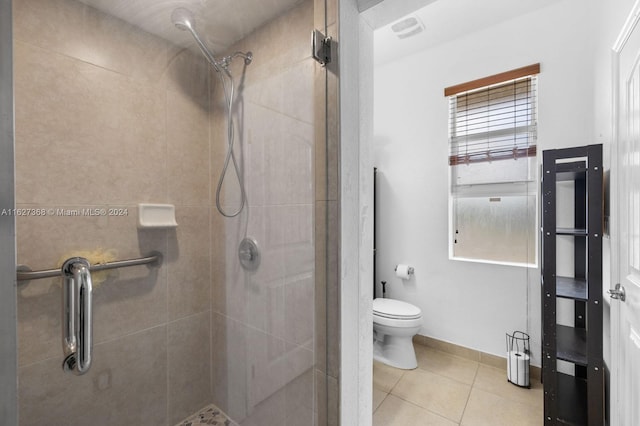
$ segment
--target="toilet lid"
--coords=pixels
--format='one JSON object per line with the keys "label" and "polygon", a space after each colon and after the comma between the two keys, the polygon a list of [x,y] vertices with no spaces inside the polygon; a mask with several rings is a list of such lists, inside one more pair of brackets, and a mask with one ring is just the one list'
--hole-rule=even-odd
{"label": "toilet lid", "polygon": [[373,313],[376,315],[387,318],[398,319],[415,319],[421,317],[421,309],[409,303],[394,299],[380,298],[376,298],[373,302]]}

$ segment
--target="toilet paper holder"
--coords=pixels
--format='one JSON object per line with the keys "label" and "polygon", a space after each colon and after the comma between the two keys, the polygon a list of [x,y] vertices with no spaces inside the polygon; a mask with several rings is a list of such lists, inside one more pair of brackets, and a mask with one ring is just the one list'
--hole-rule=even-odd
{"label": "toilet paper holder", "polygon": [[506,333],[507,353],[507,378],[508,382],[520,387],[530,388],[530,336],[526,333],[519,331],[514,331],[511,335]]}
{"label": "toilet paper holder", "polygon": [[[409,276],[414,274],[414,268],[410,266],[409,266],[407,270]],[[398,266],[400,265],[395,265],[394,270],[396,273],[398,270]]]}

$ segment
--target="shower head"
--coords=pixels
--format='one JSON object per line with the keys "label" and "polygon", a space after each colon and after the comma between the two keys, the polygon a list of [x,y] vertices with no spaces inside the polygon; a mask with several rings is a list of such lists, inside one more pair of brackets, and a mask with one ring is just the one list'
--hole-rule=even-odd
{"label": "shower head", "polygon": [[171,19],[172,23],[180,30],[195,30],[195,21],[193,13],[189,10],[185,8],[177,8],[172,12]]}
{"label": "shower head", "polygon": [[244,60],[245,65],[249,65],[251,63],[253,56],[251,52],[237,52],[231,55],[222,58],[218,60],[210,49],[206,45],[196,31],[195,18],[192,12],[188,9],[180,7],[173,10],[171,17],[171,21],[178,29],[190,32],[207,61],[213,66],[216,71],[224,71],[227,75],[228,73],[227,69],[230,62],[237,56],[241,56]]}
{"label": "shower head", "polygon": [[185,31],[189,31],[197,43],[204,56],[216,70],[219,70],[218,62],[212,53],[202,41],[195,29],[195,19],[193,13],[188,9],[180,7],[173,10],[171,18],[172,23],[179,29]]}

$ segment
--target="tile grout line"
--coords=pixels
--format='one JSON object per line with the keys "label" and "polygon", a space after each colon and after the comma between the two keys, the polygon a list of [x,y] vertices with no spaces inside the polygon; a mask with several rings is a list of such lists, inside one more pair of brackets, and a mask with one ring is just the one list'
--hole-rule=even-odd
{"label": "tile grout line", "polygon": [[462,425],[462,422],[465,416],[471,395],[475,387],[476,381],[478,374],[480,366],[480,364],[478,361],[476,368],[476,369],[472,383],[470,387],[469,394],[467,397],[464,408],[462,412],[462,416],[460,420],[459,425]]}
{"label": "tile grout line", "polygon": [[385,396],[375,409],[373,411],[372,415],[376,415],[375,414],[382,405],[387,398],[390,394],[391,393],[385,393]]}
{"label": "tile grout line", "polygon": [[[445,376],[426,370],[422,369],[418,366],[416,369],[410,370],[403,370],[401,375],[396,384],[392,387],[387,396],[392,395],[397,398],[405,402],[421,409],[425,410],[430,413],[434,414],[442,418],[460,425],[460,422],[459,422],[429,409],[428,408],[406,399],[399,395],[391,393],[397,386],[404,377],[407,371],[414,371],[419,370],[424,373],[436,375],[447,380],[450,380],[466,387],[469,386],[469,395],[470,395],[472,389],[472,385],[465,383],[463,383],[449,377]],[[461,414],[462,414],[460,421],[464,415],[464,411],[466,408],[466,404],[468,401],[469,397],[467,395],[467,401],[464,408]],[[474,376],[474,382],[475,380],[475,374]],[[477,369],[476,372],[477,375]]]}
{"label": "tile grout line", "polygon": [[[454,420],[439,413],[433,411],[416,403],[406,399],[398,395],[392,395],[390,392],[385,399],[390,395],[394,397],[399,399],[405,403],[413,406],[421,410],[427,411],[429,413],[433,415],[437,416],[450,422],[456,423],[456,424],[460,425],[460,422],[458,422]],[[380,407],[382,404],[381,402]],[[463,413],[464,415],[464,410]]]}
{"label": "tile grout line", "polygon": [[[388,394],[392,394],[393,391],[404,377],[405,376],[405,372],[403,369],[402,372],[398,379],[390,389],[388,393]],[[398,395],[393,395],[396,396]]]}
{"label": "tile grout line", "polygon": [[[487,389],[481,387],[477,387],[477,390],[487,393],[505,400],[511,403],[520,404],[529,406],[531,402],[525,401],[523,399],[515,398],[510,395],[507,396],[493,390]],[[515,386],[516,392],[522,390],[527,389],[528,392],[533,392],[535,388],[531,387],[532,388],[521,388],[516,385],[510,384],[510,386]],[[498,368],[484,365],[490,368],[496,369]],[[475,378],[473,387],[475,387]],[[479,369],[476,375],[479,373]]]}
{"label": "tile grout line", "polygon": [[474,363],[476,366],[476,370],[474,374],[474,378],[471,383],[467,383],[456,378],[451,377],[443,374],[434,368],[433,370],[421,368],[419,364],[417,368],[423,372],[426,372],[432,374],[448,379],[467,386],[473,386],[479,367],[481,363],[479,361],[475,361],[462,357],[443,351],[436,349],[430,348],[448,357],[453,357],[458,360],[466,362]]}
{"label": "tile grout line", "polygon": [[[479,392],[485,392],[508,402],[515,403],[522,406],[531,406],[535,405],[520,398],[516,398],[511,396],[506,396],[499,392],[495,392],[490,390],[486,390],[481,386],[483,382],[481,380],[480,369],[484,367],[488,373],[498,372],[502,374],[503,370],[497,367],[478,361],[474,361],[445,352],[434,349],[436,351],[441,352],[445,355],[475,363],[475,369],[471,383],[465,383],[451,377],[444,375],[437,371],[427,370],[418,366],[419,373],[434,374],[439,377],[461,384],[469,388],[469,392],[467,396],[460,420],[456,423],[456,421],[443,416],[430,410],[393,393],[402,379],[404,378],[407,372],[404,370],[400,376],[380,403],[374,412],[376,414],[390,394],[406,403],[428,411],[430,413],[435,414],[457,424],[462,425],[469,406],[471,395],[475,390]],[[381,388],[375,388],[382,391]]]}

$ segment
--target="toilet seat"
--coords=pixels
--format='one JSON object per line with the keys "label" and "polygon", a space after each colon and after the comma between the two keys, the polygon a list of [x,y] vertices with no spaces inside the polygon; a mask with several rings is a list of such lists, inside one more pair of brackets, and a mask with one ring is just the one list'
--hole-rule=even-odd
{"label": "toilet seat", "polygon": [[373,315],[378,317],[395,320],[411,320],[420,319],[422,316],[421,309],[409,303],[394,299],[380,298],[373,299]]}

